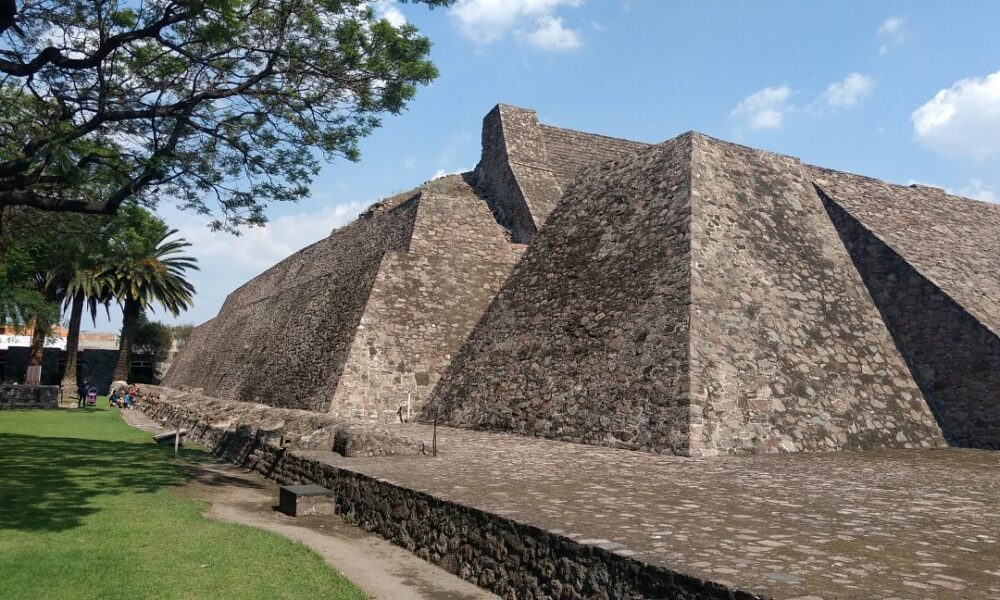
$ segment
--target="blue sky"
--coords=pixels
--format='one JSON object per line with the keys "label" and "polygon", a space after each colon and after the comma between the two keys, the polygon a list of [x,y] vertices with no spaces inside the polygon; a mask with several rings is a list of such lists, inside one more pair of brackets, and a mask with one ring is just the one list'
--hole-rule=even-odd
{"label": "blue sky", "polygon": [[[478,160],[481,118],[498,102],[534,108],[544,123],[643,141],[661,142],[689,130],[798,157],[806,162],[902,183],[921,182],[983,200],[1000,201],[1000,44],[996,37],[1000,2],[749,2],[637,0],[463,0],[447,11],[382,1],[374,3],[389,20],[407,19],[434,41],[433,59],[442,74],[431,86],[422,89],[403,115],[384,119],[383,127],[363,142],[361,163],[337,162],[326,165],[312,187],[313,197],[298,204],[272,207],[270,225],[238,237],[208,232],[198,216],[177,212],[165,202],[159,212],[190,241],[203,269],[192,278],[198,290],[195,309],[167,322],[202,322],[214,316],[229,292],[290,253],[327,235],[332,228],[350,222],[366,205],[395,192],[409,189],[440,173],[471,169]],[[108,331],[119,326],[115,320],[97,326]]]}

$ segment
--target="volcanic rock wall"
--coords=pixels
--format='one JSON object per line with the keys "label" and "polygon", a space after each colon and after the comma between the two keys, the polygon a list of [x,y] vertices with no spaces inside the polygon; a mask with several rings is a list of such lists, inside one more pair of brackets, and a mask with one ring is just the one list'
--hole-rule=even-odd
{"label": "volcanic rock wall", "polygon": [[[475,174],[442,178],[376,205],[356,221],[275,266],[231,294],[217,317],[197,328],[165,378],[165,386],[199,389],[214,397],[373,419],[391,419],[402,405],[418,409],[525,249],[519,242],[531,239],[561,195],[559,181],[567,181],[580,166],[632,151],[643,144],[542,126],[533,111],[499,105],[483,119],[483,155]],[[551,157],[545,144],[556,148]]]}
{"label": "volcanic rock wall", "polygon": [[538,124],[545,147],[547,165],[561,189],[566,189],[583,169],[589,166],[620,159],[649,147],[649,144]]}
{"label": "volcanic rock wall", "polygon": [[506,231],[494,221],[486,204],[460,176],[449,176],[375,206],[352,223],[273,267],[232,294],[216,318],[197,328],[164,382],[169,387],[201,388],[207,396],[372,419],[390,420],[409,399],[418,408],[520,255],[523,246],[512,244]]}
{"label": "volcanic rock wall", "polygon": [[446,381],[442,381],[429,408],[440,410],[447,423],[576,441],[652,449],[687,445],[687,398],[689,271],[689,189],[690,137],[665,143],[624,166],[610,164],[589,169],[567,193],[449,369]]}
{"label": "volcanic rock wall", "polygon": [[482,157],[475,171],[475,179],[489,201],[497,220],[511,230],[514,240],[527,243],[535,236],[563,195],[563,187],[571,182],[583,167],[623,157],[648,146],[648,144],[541,125],[535,111],[499,104],[483,120]]}
{"label": "volcanic rock wall", "polygon": [[166,378],[167,386],[201,388],[209,396],[386,421],[407,404],[429,421],[437,414],[451,424],[651,451],[702,454],[940,446],[1000,447],[1000,208],[947,197],[931,188],[898,186],[800,164],[798,160],[687,133],[658,147],[543,125],[533,111],[499,104],[483,120],[482,157],[474,173],[440,179],[376,205],[353,223],[285,260],[230,295],[218,316],[197,329]]}

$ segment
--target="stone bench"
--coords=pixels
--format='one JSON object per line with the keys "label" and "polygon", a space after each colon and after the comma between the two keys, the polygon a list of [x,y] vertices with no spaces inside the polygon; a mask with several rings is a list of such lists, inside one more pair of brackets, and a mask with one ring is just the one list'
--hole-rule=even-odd
{"label": "stone bench", "polygon": [[328,489],[318,485],[295,485],[281,486],[279,493],[279,511],[290,516],[325,515],[334,515],[336,506],[335,493]]}
{"label": "stone bench", "polygon": [[158,444],[166,444],[171,445],[175,443],[174,436],[179,433],[181,440],[177,443],[182,445],[184,437],[189,433],[189,429],[180,429],[179,432],[174,430],[154,435],[153,438],[154,442]]}

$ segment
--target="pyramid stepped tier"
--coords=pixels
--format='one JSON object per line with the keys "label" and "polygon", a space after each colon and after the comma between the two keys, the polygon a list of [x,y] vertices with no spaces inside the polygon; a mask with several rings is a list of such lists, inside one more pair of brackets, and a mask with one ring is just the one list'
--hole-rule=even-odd
{"label": "pyramid stepped tier", "polygon": [[692,164],[692,292],[691,323],[692,453],[909,448],[943,445],[942,435],[810,181],[809,172],[797,160],[696,135]]}
{"label": "pyramid stepped tier", "polygon": [[330,411],[345,416],[376,416],[375,411],[387,411],[394,416],[398,407],[416,403],[417,409],[429,393],[523,252],[525,246],[511,243],[507,232],[493,220],[489,208],[460,176],[450,176],[427,184],[420,192],[415,222],[407,251],[388,251],[384,255],[354,335],[346,365],[335,393]]}
{"label": "pyramid stepped tier", "polygon": [[688,312],[690,285],[690,137],[684,137],[649,150],[624,165],[607,164],[589,171],[568,189],[565,196],[459,354],[436,392],[433,405],[451,424],[593,443],[616,442],[626,447],[657,450],[686,447],[688,434]]}
{"label": "pyramid stepped tier", "polygon": [[213,397],[386,421],[394,419],[400,406],[418,410],[510,271],[561,196],[561,187],[586,165],[633,152],[647,145],[541,125],[533,111],[500,104],[484,118],[482,159],[474,174],[444,177],[374,205],[356,221],[281,262],[232,293],[216,317],[197,328],[165,378],[165,386],[198,389]]}

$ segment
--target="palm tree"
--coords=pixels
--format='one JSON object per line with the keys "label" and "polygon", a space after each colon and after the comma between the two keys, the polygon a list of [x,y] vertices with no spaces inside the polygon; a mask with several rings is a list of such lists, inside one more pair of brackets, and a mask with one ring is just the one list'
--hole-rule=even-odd
{"label": "palm tree", "polygon": [[71,309],[66,344],[66,363],[62,383],[63,389],[76,390],[76,367],[80,328],[85,306],[95,324],[99,306],[103,305],[107,311],[112,299],[112,281],[104,269],[80,267],[73,273],[64,290],[63,307]]}
{"label": "palm tree", "polygon": [[123,308],[123,320],[118,359],[114,376],[114,380],[126,380],[129,372],[131,350],[138,318],[141,312],[156,302],[174,316],[191,306],[195,287],[184,278],[186,270],[198,270],[196,259],[183,254],[183,249],[192,246],[182,238],[170,241],[170,237],[176,234],[177,230],[168,228],[165,224],[157,220],[150,224],[150,233],[134,241],[133,247],[125,249],[123,256],[106,273],[112,282],[113,293]]}

